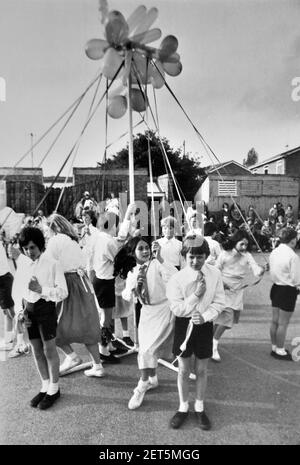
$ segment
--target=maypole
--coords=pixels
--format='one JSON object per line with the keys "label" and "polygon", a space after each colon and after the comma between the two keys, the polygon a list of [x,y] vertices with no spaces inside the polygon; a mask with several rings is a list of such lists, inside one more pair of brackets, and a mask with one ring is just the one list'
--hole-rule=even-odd
{"label": "maypole", "polygon": [[[133,110],[140,114],[146,111],[148,105],[147,92],[142,89],[141,84],[145,86],[150,83],[154,88],[159,89],[165,84],[165,73],[174,76],[180,74],[182,67],[179,54],[177,52],[178,42],[177,38],[171,35],[165,37],[157,49],[147,45],[161,38],[162,33],[160,29],[151,27],[158,16],[158,8],[147,9],[144,5],[138,6],[126,20],[121,12],[114,10],[109,12],[107,0],[99,0],[99,11],[101,15],[101,22],[105,27],[105,39],[92,39],[87,42],[85,51],[88,57],[93,60],[103,59],[102,73],[110,81],[123,61],[125,67],[117,76],[122,80],[119,87],[109,92],[107,111],[109,116],[116,119],[123,117],[128,108],[129,141],[128,146],[129,192],[129,202],[134,204],[135,198],[134,172],[133,123]],[[137,328],[134,320],[135,350],[137,347]]]}

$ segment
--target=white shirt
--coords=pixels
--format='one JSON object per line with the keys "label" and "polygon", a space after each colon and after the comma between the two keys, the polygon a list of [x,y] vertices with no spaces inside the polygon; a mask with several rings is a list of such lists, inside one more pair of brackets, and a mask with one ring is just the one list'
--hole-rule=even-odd
{"label": "white shirt", "polygon": [[80,268],[84,269],[86,264],[85,257],[78,243],[65,234],[58,233],[50,238],[47,244],[46,251],[47,256],[59,261],[64,273],[76,270]]}
{"label": "white shirt", "polygon": [[10,269],[6,253],[3,243],[0,240],[0,276],[2,276],[10,272]]}
{"label": "white shirt", "polygon": [[180,266],[181,264],[181,258],[182,242],[173,237],[170,239],[166,239],[168,238],[164,237],[157,240],[161,247],[161,251],[160,252],[163,259],[165,263],[175,266]]}
{"label": "white shirt", "polygon": [[197,297],[194,293],[196,289],[199,276],[199,272],[195,271],[191,268],[187,266],[171,277],[167,285],[167,297],[170,303],[171,310],[176,316],[190,318],[195,311],[199,311],[205,322],[215,320],[224,307],[225,303],[225,295],[220,271],[215,267],[205,263],[201,270],[206,283],[206,290],[204,294],[201,298]]}
{"label": "white shirt", "polygon": [[269,258],[270,264],[270,275],[273,282],[278,285],[286,285],[295,287],[300,285],[300,262],[299,258],[292,248],[285,244],[281,244],[272,251]]}
{"label": "white shirt", "polygon": [[[167,302],[166,293],[166,284],[172,275],[178,273],[177,269],[173,266],[166,263],[160,263],[157,259],[153,259],[148,263],[148,267],[146,275],[148,291],[151,306],[152,305],[163,302],[163,301]],[[123,300],[130,301],[134,295],[133,292],[137,284],[137,279],[140,269],[142,265],[138,264],[129,272],[126,281],[126,286],[122,293]]]}
{"label": "white shirt", "polygon": [[210,251],[210,255],[207,257],[206,262],[208,264],[214,265],[215,264],[217,259],[221,252],[221,248],[219,243],[210,236],[204,236],[204,238],[207,242],[209,246]]}
{"label": "white shirt", "polygon": [[[34,303],[41,299],[48,301],[58,302],[64,300],[68,295],[68,291],[64,273],[60,265],[57,261],[52,259],[43,252],[38,259],[34,261],[27,261],[23,260],[20,264],[20,271],[22,274],[22,288],[19,288],[19,292],[21,293],[23,298],[29,302]],[[32,291],[28,289],[29,282],[34,275],[42,288],[42,293],[40,294]]]}
{"label": "white shirt", "polygon": [[99,232],[93,245],[92,260],[93,260],[92,267],[94,270],[98,279],[103,279],[108,280],[114,278],[113,274],[114,270],[114,259],[119,249],[122,245],[122,243],[118,243],[118,241],[107,233],[98,231]]}

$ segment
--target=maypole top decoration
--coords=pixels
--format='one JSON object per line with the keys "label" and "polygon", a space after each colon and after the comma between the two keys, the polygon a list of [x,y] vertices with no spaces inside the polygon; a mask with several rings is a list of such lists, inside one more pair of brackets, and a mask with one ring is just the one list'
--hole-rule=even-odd
{"label": "maypole top decoration", "polygon": [[[150,29],[158,16],[158,8],[152,8],[148,9],[142,5],[134,10],[126,21],[121,12],[115,10],[109,11],[102,9],[102,15],[104,12],[105,35],[106,39],[92,39],[87,42],[85,50],[88,57],[93,60],[103,59],[102,74],[109,80],[115,79],[117,71],[124,65],[117,77],[122,79],[122,85],[109,93],[108,114],[115,119],[123,116],[127,109],[128,94],[131,96],[131,106],[134,111],[142,112],[146,110],[147,100],[140,84],[152,84],[154,88],[161,88],[165,83],[165,73],[171,76],[178,76],[182,70],[179,53],[177,53],[178,41],[175,36],[169,35],[164,38],[158,49],[147,45],[160,38],[162,34],[161,30],[157,28]],[[129,94],[128,92],[128,81],[131,87]]]}

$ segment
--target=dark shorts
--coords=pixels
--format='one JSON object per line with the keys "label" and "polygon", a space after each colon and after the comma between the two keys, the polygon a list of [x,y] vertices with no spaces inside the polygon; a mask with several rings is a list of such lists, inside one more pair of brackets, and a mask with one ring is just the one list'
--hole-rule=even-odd
{"label": "dark shorts", "polygon": [[93,281],[93,285],[95,292],[99,305],[102,309],[114,307],[115,305],[115,279],[106,280],[95,277]]}
{"label": "dark shorts", "polygon": [[0,307],[4,310],[8,309],[14,306],[14,302],[11,295],[13,282],[13,278],[12,274],[9,272],[4,275],[0,276]]}
{"label": "dark shorts", "polygon": [[[54,302],[48,302],[43,299],[41,299],[33,304],[33,309],[27,312],[28,317],[33,324],[27,328],[28,332],[29,339],[41,339],[47,341],[55,338],[56,334],[57,322],[56,307]],[[32,309],[31,305],[29,308]]]}
{"label": "dark shorts", "polygon": [[287,312],[293,312],[295,308],[298,292],[296,287],[273,284],[270,293],[270,297],[272,302],[272,306],[280,309]]}
{"label": "dark shorts", "polygon": [[202,325],[194,325],[194,327],[188,342],[186,350],[181,355],[180,345],[184,342],[186,335],[187,328],[190,320],[189,318],[184,318],[176,317],[175,322],[175,328],[173,350],[174,355],[177,356],[179,355],[184,358],[188,358],[193,354],[200,359],[204,359],[211,358],[212,354],[213,322],[207,322]]}

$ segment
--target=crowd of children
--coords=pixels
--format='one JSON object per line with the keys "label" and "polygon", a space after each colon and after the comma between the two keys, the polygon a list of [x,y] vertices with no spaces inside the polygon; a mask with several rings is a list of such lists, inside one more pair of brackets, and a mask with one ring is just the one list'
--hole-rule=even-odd
{"label": "crowd of children", "polygon": [[[102,363],[120,363],[119,353],[133,346],[128,327],[128,317],[134,313],[138,334],[136,342],[140,378],[128,403],[130,411],[140,407],[147,391],[158,387],[157,368],[159,357],[173,345],[173,354],[178,360],[178,381],[179,408],[170,422],[171,428],[178,429],[188,417],[189,405],[189,375],[192,367],[196,377],[196,388],[194,410],[199,427],[206,431],[212,426],[204,407],[208,360],[221,361],[218,346],[222,334],[238,322],[243,305],[243,281],[248,268],[260,279],[268,267],[258,265],[250,253],[254,245],[264,250],[274,249],[271,255],[271,276],[274,284],[271,293],[273,316],[270,332],[273,358],[291,361],[291,357],[284,347],[287,326],[294,309],[300,281],[300,262],[295,252],[299,232],[295,226],[293,209],[289,205],[285,211],[279,202],[270,209],[268,220],[264,224],[252,205],[244,219],[238,204],[231,208],[224,203],[218,224],[208,211],[199,219],[195,210],[190,213],[187,229],[179,241],[177,220],[171,215],[161,219],[162,237],[149,240],[148,236],[142,235],[135,218],[136,206],[130,203],[122,223],[114,211],[107,211],[97,214],[88,208],[83,208],[80,232],[67,220],[56,212],[46,219],[41,211],[37,220],[26,219],[18,237],[7,250],[0,240],[0,305],[4,312],[5,336],[1,349],[14,356],[29,354],[29,345],[23,340],[28,337],[41,382],[41,388],[30,402],[31,406],[44,410],[50,407],[60,398],[59,376],[83,363],[70,344],[77,343],[84,344],[91,357],[91,368],[84,371],[84,375],[100,378],[107,374]],[[115,338],[115,318],[120,318],[122,326],[122,339]],[[290,257],[291,270],[288,263],[283,270],[279,261],[285,256]],[[14,279],[9,266],[8,257],[14,261],[16,269]],[[60,366],[57,348],[66,356]],[[17,333],[17,343],[14,348],[14,327]],[[262,228],[253,228],[259,221]],[[272,233],[271,223],[275,225]]]}

